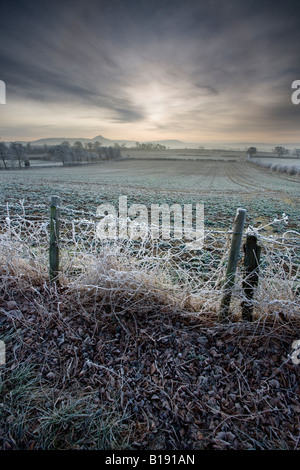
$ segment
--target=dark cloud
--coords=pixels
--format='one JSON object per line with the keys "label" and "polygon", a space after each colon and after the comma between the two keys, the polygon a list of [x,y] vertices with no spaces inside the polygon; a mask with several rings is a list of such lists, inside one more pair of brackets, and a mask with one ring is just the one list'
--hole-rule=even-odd
{"label": "dark cloud", "polygon": [[211,95],[217,95],[218,93],[218,92],[215,88],[210,86],[206,86],[196,83],[195,86],[203,92],[203,93]]}
{"label": "dark cloud", "polygon": [[[299,77],[300,51],[299,4],[293,0],[271,2],[262,0],[235,1],[151,0],[88,0],[28,2],[5,0],[1,3],[0,42],[1,79],[6,82],[9,98],[15,102],[27,100],[44,105],[56,103],[74,105],[74,113],[84,114],[84,109],[91,109],[91,116],[98,112],[99,119],[116,124],[145,123],[145,127],[171,131],[180,128],[184,134],[188,126],[214,128],[216,133],[229,125],[245,132],[252,121],[251,128],[265,123],[266,130],[296,127],[299,117],[298,109],[290,104],[290,83]],[[23,126],[16,118],[16,126]]]}

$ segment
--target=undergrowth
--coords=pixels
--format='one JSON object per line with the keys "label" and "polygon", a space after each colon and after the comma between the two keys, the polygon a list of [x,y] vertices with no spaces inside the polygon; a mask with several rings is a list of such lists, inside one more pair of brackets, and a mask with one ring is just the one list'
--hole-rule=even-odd
{"label": "undergrowth", "polygon": [[[231,322],[227,326],[218,324],[218,314],[231,233],[208,233],[203,252],[186,252],[181,245],[171,248],[167,244],[133,243],[108,243],[87,252],[81,239],[62,247],[60,279],[55,283],[50,283],[48,274],[47,227],[28,222],[24,231],[24,219],[15,224],[7,221],[7,229],[1,234],[0,253],[0,318],[1,338],[7,346],[6,363],[0,367],[0,448],[7,449],[123,449],[149,448],[153,449],[252,448],[298,448],[297,413],[298,368],[290,360],[290,344],[299,338],[299,234],[294,231],[284,231],[275,237],[264,227],[249,229],[257,234],[262,251],[259,283],[254,296],[254,323],[241,322],[241,302],[245,299],[242,287],[243,268],[239,265],[231,306]],[[286,223],[284,218],[275,223]]]}

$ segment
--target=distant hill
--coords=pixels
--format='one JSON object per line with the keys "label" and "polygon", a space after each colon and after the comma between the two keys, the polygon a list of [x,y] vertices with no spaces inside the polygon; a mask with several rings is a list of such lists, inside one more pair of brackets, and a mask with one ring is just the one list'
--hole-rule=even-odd
{"label": "distant hill", "polygon": [[[124,144],[128,147],[135,147],[135,145],[138,140],[114,140],[106,138],[102,135],[98,135],[93,138],[71,137],[62,137],[44,138],[31,141],[32,146],[58,145],[65,141],[69,142],[72,146],[75,142],[79,141],[83,143],[94,142],[100,142],[104,146],[112,146],[116,143],[120,145]],[[197,148],[200,144],[191,144],[187,143],[177,140],[158,140],[156,141],[150,141],[146,142],[155,144],[158,143],[167,147],[180,149],[189,147],[192,148]],[[27,144],[29,141],[18,141],[23,144]],[[140,140],[140,144],[145,141]]]}
{"label": "distant hill", "polygon": [[112,140],[108,139],[101,135],[99,135],[89,140],[92,142],[97,142],[97,141],[101,143],[101,144],[112,145],[115,143],[123,143],[123,140],[122,142],[117,140]]}
{"label": "distant hill", "polygon": [[[115,140],[106,138],[100,134],[92,138],[74,137],[60,137],[44,138],[36,140],[30,142],[33,146],[58,145],[67,140],[72,145],[77,141],[84,143],[99,141],[103,146],[112,146],[116,143],[120,145],[124,144],[128,147],[135,147],[136,142],[158,144],[163,145],[171,149],[196,149],[200,148],[221,150],[244,151],[251,146],[257,147],[258,151],[272,151],[277,144],[248,142],[207,142],[203,143],[191,142],[184,142],[179,140],[173,139],[145,141],[141,139],[131,140]],[[300,148],[300,143],[290,143],[288,144],[281,144],[286,148],[292,150],[296,148]],[[18,141],[25,145],[30,141]],[[10,142],[6,142],[6,144],[10,144]]]}

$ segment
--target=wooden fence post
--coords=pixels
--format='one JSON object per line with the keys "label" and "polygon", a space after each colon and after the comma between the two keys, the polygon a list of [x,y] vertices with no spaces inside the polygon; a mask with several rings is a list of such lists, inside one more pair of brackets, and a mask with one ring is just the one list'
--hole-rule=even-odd
{"label": "wooden fence post", "polygon": [[227,268],[225,278],[224,291],[220,306],[219,321],[223,322],[227,322],[229,318],[229,310],[233,287],[234,287],[235,277],[238,260],[241,247],[242,238],[246,214],[246,210],[238,207],[237,211],[233,226],[232,234],[232,238]]}
{"label": "wooden fence post", "polygon": [[50,244],[49,255],[50,269],[49,271],[50,281],[56,281],[59,273],[59,239],[60,217],[60,197],[56,196],[52,196],[50,204]]}
{"label": "wooden fence post", "polygon": [[244,251],[244,274],[243,287],[245,295],[248,300],[241,302],[242,312],[242,316],[243,320],[249,321],[253,321],[253,302],[254,290],[258,283],[259,272],[259,266],[261,250],[261,247],[257,245],[257,236],[248,234],[246,238],[246,241],[243,247]]}

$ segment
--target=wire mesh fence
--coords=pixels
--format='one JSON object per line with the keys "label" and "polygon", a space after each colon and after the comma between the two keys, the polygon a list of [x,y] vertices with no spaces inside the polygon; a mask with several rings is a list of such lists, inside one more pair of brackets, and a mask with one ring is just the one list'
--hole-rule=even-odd
{"label": "wire mesh fence", "polygon": [[[60,235],[59,239],[60,261],[60,276],[63,283],[70,286],[84,286],[89,289],[96,289],[122,296],[149,295],[154,290],[158,290],[165,295],[172,304],[195,311],[207,310],[216,312],[220,303],[232,234],[231,226],[226,230],[215,230],[204,227],[204,242],[202,248],[192,250],[181,240],[160,238],[153,240],[150,234],[139,239],[122,238],[100,239],[97,235],[97,226],[99,222],[95,213],[85,210],[75,210],[62,206],[60,212]],[[258,228],[248,227],[243,236],[243,243],[248,232],[256,235],[261,250],[259,281],[253,301],[254,310],[259,317],[271,313],[278,315],[299,316],[300,272],[300,233],[294,230],[288,230],[287,218],[283,215],[282,219],[272,221],[266,226]],[[49,277],[50,207],[44,204],[26,205],[21,201],[17,204],[0,205],[0,255],[2,269],[17,277],[24,277],[25,273],[31,276],[42,276],[46,281]],[[233,294],[232,311],[239,314],[241,302],[245,301],[245,294],[243,288],[243,252],[241,251]],[[280,224],[281,230],[273,231]]]}

